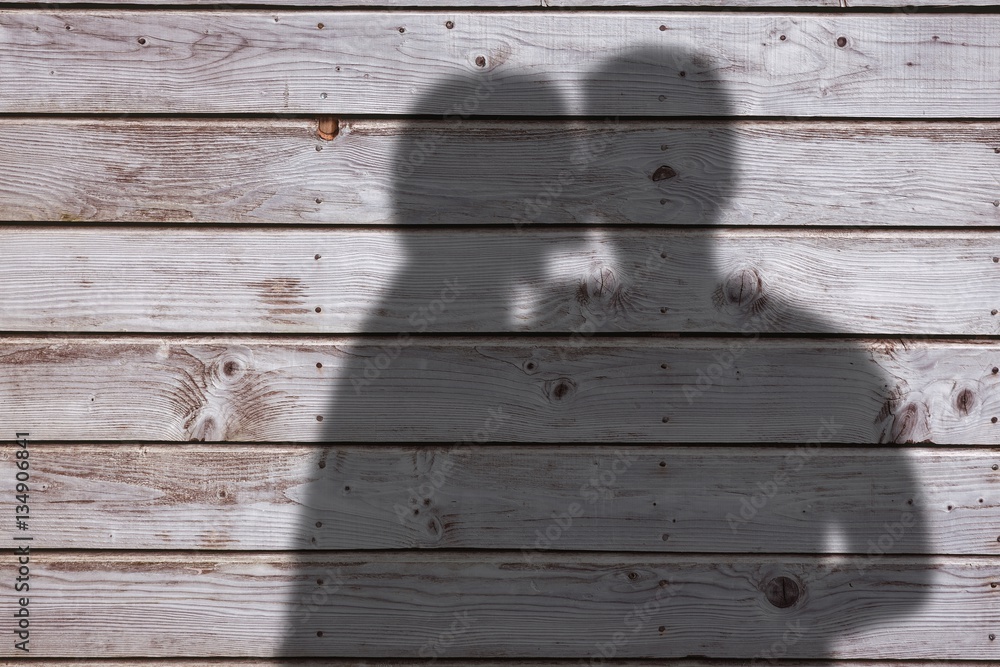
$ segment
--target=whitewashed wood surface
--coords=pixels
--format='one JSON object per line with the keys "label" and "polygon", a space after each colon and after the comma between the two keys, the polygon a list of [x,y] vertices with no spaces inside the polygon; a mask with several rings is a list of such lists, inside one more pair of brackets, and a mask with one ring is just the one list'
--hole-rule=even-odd
{"label": "whitewashed wood surface", "polygon": [[[155,444],[98,445],[62,442],[31,444],[33,511],[32,548],[250,550],[321,549],[510,549],[532,558],[547,551],[644,551],[662,553],[838,553],[863,552],[884,533],[884,521],[908,511],[920,517],[919,533],[912,539],[895,541],[892,553],[1000,555],[1000,474],[994,468],[1000,461],[997,450],[978,448],[863,449],[836,447],[668,447],[656,445],[484,446],[478,448],[373,446]],[[850,540],[817,542],[816,522],[838,522],[850,531]],[[0,472],[13,479],[15,459],[3,453]],[[900,479],[908,467],[913,479]]]}
{"label": "whitewashed wood surface", "polygon": [[574,114],[907,117],[995,117],[1000,94],[995,73],[1000,65],[999,16],[992,14],[865,14],[642,12],[367,12],[27,10],[0,10],[0,113],[268,113],[351,114],[448,113],[485,79],[497,82],[503,95],[488,94],[480,113],[552,115]]}
{"label": "whitewashed wood surface", "polygon": [[[441,120],[339,118],[334,140],[321,139],[314,118],[45,118],[0,116],[0,219],[5,221],[124,222],[194,222],[341,225],[417,223],[444,206],[445,214],[432,216],[436,224],[582,223],[601,224],[978,227],[1000,225],[1000,193],[995,175],[1000,172],[1000,125],[994,122],[748,121],[621,120],[610,128],[602,121],[469,120],[458,126]],[[443,176],[410,181],[402,177],[409,150],[427,137],[438,137],[433,162]],[[537,214],[524,204],[558,185],[561,195]],[[595,158],[581,165],[569,159],[578,150],[591,150]],[[653,175],[665,164],[678,176],[654,182]]]}
{"label": "whitewashed wood surface", "polygon": [[[436,667],[560,667],[604,663],[599,646],[630,630],[613,655],[616,667],[747,667],[780,656],[787,667],[944,667],[1000,665],[1000,530],[998,524],[1000,253],[1000,16],[982,0],[942,3],[921,0],[497,0],[452,9],[434,0],[210,4],[202,0],[101,0],[79,7],[11,0],[0,13],[0,439],[32,433],[32,654],[39,667],[73,664],[288,667],[288,656],[338,656],[299,667],[415,667],[434,645]],[[412,340],[397,337],[449,272],[465,277],[469,302],[455,301]],[[820,447],[744,524],[731,525],[807,441]],[[564,191],[535,223],[517,232],[518,207],[558,179]],[[438,136],[438,163],[414,181],[399,177],[413,145]],[[500,88],[463,124],[441,116],[483,82]],[[574,501],[584,510],[548,547],[534,541]],[[566,156],[601,145],[600,158],[566,177]],[[919,519],[898,537],[883,519],[907,512]],[[4,442],[0,474],[13,480],[13,447]],[[632,633],[629,612],[662,601]],[[893,555],[863,557],[889,534]],[[436,267],[404,270],[413,257],[437,257]],[[468,629],[441,641],[457,617],[471,619]],[[593,504],[582,489],[594,477],[604,492]],[[632,462],[606,483],[615,455]],[[473,457],[454,454],[484,433]],[[14,556],[0,570],[12,581]]]}
{"label": "whitewashed wood surface", "polygon": [[[595,8],[621,9],[634,8],[651,8],[680,9],[704,7],[737,8],[763,7],[768,8],[793,7],[823,10],[855,8],[874,8],[889,7],[903,13],[911,13],[915,8],[935,10],[995,5],[994,0],[477,0],[475,8],[536,8],[564,10]],[[256,4],[287,7],[304,7],[315,6],[387,9],[426,7],[439,8],[453,6],[456,11],[468,11],[468,6],[452,0],[322,0],[244,0],[238,3],[217,2],[212,0],[147,0],[97,0],[94,4],[137,5],[156,4],[164,6],[175,4],[203,6],[207,9],[223,9]],[[58,5],[54,0],[35,2],[28,0],[7,0],[13,5],[21,4]]]}
{"label": "whitewashed wood surface", "polygon": [[[564,10],[595,8],[621,9],[634,8],[665,8],[670,10],[702,7],[741,8],[765,7],[769,8],[796,7],[826,10],[854,7],[891,7],[901,12],[910,12],[915,8],[927,9],[987,6],[994,4],[992,0],[477,0],[474,8],[534,8]],[[176,4],[192,6],[203,6],[207,9],[224,9],[247,5],[270,5],[284,8],[317,6],[377,9],[392,9],[420,7],[439,8],[453,6],[456,11],[468,11],[470,6],[451,0],[314,0],[244,0],[238,3],[217,2],[210,0],[135,0],[97,0],[94,4],[102,4],[127,6],[155,4],[165,6]],[[43,6],[58,5],[54,0],[32,3]],[[8,0],[11,5],[29,4],[29,0]]]}
{"label": "whitewashed wood surface", "polygon": [[[426,663],[426,659],[408,660],[404,659],[297,658],[292,660],[285,658],[238,658],[234,659],[218,658],[171,658],[169,664],[174,667],[415,667]],[[470,659],[437,659],[434,664],[440,667],[562,667],[567,661],[558,659],[510,660]],[[741,664],[746,664],[746,660],[704,659],[679,658],[675,659],[618,660],[615,664],[621,667],[736,667]],[[787,659],[781,664],[793,667],[898,667],[900,661],[811,659],[807,661]],[[907,667],[969,667],[977,665],[976,661],[913,660],[905,662]],[[79,667],[82,661],[75,659],[42,658],[33,660],[32,665],[39,667]],[[102,665],[109,667],[134,667],[134,659],[102,659]],[[23,667],[23,661],[10,661],[0,660],[0,667]],[[993,663],[982,661],[978,665],[985,667]],[[156,664],[151,659],[144,662]]]}
{"label": "whitewashed wood surface", "polygon": [[726,338],[594,337],[423,337],[307,338],[7,337],[0,345],[0,432],[24,431],[41,440],[88,440],[470,442],[475,438],[498,442],[791,443],[817,439],[830,443],[916,443],[996,445],[1000,441],[997,348],[993,341],[931,341],[767,338],[750,334]]}
{"label": "whitewashed wood surface", "polygon": [[[32,570],[40,583],[32,591],[32,612],[45,619],[49,632],[40,633],[31,657],[58,656],[67,652],[111,658],[125,656],[271,656],[281,649],[291,655],[415,658],[460,615],[464,631],[452,633],[439,657],[589,657],[618,630],[628,638],[617,646],[617,658],[710,656],[748,659],[768,649],[792,628],[799,634],[787,647],[788,658],[810,655],[823,645],[837,658],[939,658],[996,659],[998,645],[987,637],[998,623],[995,584],[1000,568],[995,558],[882,557],[873,560],[787,556],[655,556],[647,554],[551,554],[528,564],[511,552],[360,552],[337,554],[250,553],[60,552],[37,555]],[[776,608],[767,592],[768,583],[783,575],[795,582],[798,595],[792,606]],[[880,618],[891,624],[891,632],[877,625]]]}
{"label": "whitewashed wood surface", "polygon": [[656,229],[379,229],[80,227],[7,227],[0,229],[4,260],[0,265],[0,330],[32,332],[377,333],[416,332],[413,314],[428,310],[445,293],[444,307],[422,320],[421,331],[457,333],[536,332],[740,332],[755,326],[764,333],[996,335],[1000,330],[1000,237],[991,231]]}

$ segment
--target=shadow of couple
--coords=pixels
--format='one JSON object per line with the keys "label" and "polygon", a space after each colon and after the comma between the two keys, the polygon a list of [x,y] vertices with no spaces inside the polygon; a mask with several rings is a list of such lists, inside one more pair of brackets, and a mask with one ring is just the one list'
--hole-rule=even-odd
{"label": "shadow of couple", "polygon": [[[440,82],[416,102],[401,134],[392,168],[395,228],[384,235],[401,261],[390,284],[375,287],[370,314],[356,341],[341,349],[339,379],[324,425],[328,447],[305,498],[285,655],[378,658],[650,658],[698,655],[723,658],[864,657],[879,654],[863,633],[892,625],[919,607],[927,572],[884,556],[930,553],[916,473],[896,442],[904,438],[894,415],[896,385],[862,344],[837,336],[836,313],[822,313],[822,304],[790,303],[767,291],[758,246],[721,252],[714,242],[728,199],[748,173],[738,173],[736,103],[712,77],[712,60],[684,48],[629,51],[563,88],[538,76],[477,73]],[[613,467],[612,450],[633,461],[595,503],[584,502],[572,529],[547,530],[599,464]],[[649,597],[646,578],[684,584],[670,604],[657,604],[634,632],[620,620]],[[388,549],[381,552],[308,554],[313,549]],[[525,119],[500,119],[516,103]],[[830,334],[824,339],[784,334]]]}

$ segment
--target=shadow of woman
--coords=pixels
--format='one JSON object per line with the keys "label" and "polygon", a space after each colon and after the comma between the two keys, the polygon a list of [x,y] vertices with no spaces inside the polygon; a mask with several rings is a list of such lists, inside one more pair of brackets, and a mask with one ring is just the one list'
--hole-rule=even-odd
{"label": "shadow of woman", "polygon": [[[533,541],[538,522],[550,521],[549,505],[530,506],[522,479],[495,468],[452,464],[459,443],[482,457],[492,446],[505,448],[510,458],[537,456],[538,443],[615,443],[637,453],[658,445],[749,444],[800,447],[767,478],[735,476],[735,485],[695,522],[675,521],[670,540],[637,548],[593,533],[594,552],[639,551],[662,565],[698,558],[721,572],[736,553],[754,554],[748,572],[761,577],[757,599],[722,585],[699,603],[697,596],[658,609],[649,627],[616,649],[616,657],[868,657],[878,652],[858,639],[874,627],[890,627],[919,607],[927,571],[889,556],[929,553],[918,480],[909,459],[893,443],[908,437],[894,414],[894,385],[863,346],[836,336],[835,313],[819,315],[812,304],[785,303],[769,294],[755,255],[718,267],[710,229],[736,184],[738,139],[748,127],[732,122],[734,104],[712,78],[712,58],[683,49],[660,48],[631,51],[588,74],[581,89],[586,119],[498,121],[490,109],[506,94],[522,97],[524,117],[546,117],[568,104],[535,77],[475,75],[443,82],[418,101],[400,139],[393,169],[396,224],[384,237],[405,259],[354,342],[340,349],[339,378],[325,422],[325,439],[332,444],[321,453],[315,479],[300,496],[304,509],[298,543],[303,550],[453,547],[517,551]],[[500,565],[465,550],[461,587],[404,585],[391,594],[381,587],[386,572],[406,564],[372,554],[299,556],[283,655],[355,657],[566,657],[595,659],[591,627],[573,630],[581,606],[600,616],[601,602],[581,599],[552,579],[556,603],[532,607],[529,624],[517,620],[524,611],[491,602],[472,573]],[[465,499],[456,488],[480,489],[479,506],[497,504],[471,539],[440,518],[462,516]],[[471,607],[481,620],[427,651],[435,614]],[[714,486],[726,460],[675,482],[692,493]],[[795,516],[768,515],[767,503],[789,488],[815,490],[796,497]],[[629,514],[613,495],[588,509],[606,519]],[[818,448],[840,444],[842,455],[820,471],[812,463]],[[417,489],[445,467],[450,481],[433,496]],[[745,622],[725,617],[726,596],[748,610]],[[791,635],[786,606],[806,620]],[[545,578],[542,569],[520,564],[508,570]],[[438,562],[412,581],[442,576]],[[829,339],[788,337],[789,333],[831,334]],[[709,337],[609,336],[674,333]],[[664,638],[656,627],[687,628]],[[583,557],[574,552],[561,558],[567,565]],[[854,555],[842,561],[822,554]]]}

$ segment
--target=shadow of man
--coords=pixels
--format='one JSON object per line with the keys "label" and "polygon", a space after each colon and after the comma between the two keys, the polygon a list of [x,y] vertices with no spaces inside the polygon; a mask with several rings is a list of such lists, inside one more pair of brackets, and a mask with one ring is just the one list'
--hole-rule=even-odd
{"label": "shadow of man", "polygon": [[[887,570],[888,555],[930,553],[912,462],[897,448],[872,446],[907,439],[894,415],[894,381],[885,375],[866,348],[836,336],[836,323],[813,311],[814,304],[785,303],[769,294],[755,255],[717,267],[711,229],[736,183],[738,138],[749,129],[732,122],[733,104],[711,76],[711,58],[682,49],[657,48],[630,52],[589,73],[581,89],[586,118],[512,121],[490,117],[496,102],[509,93],[524,97],[523,116],[546,117],[567,104],[535,77],[492,79],[488,73],[442,82],[417,102],[393,163],[396,228],[384,231],[386,242],[405,258],[355,341],[341,349],[338,383],[324,425],[328,446],[305,493],[299,544],[304,550],[457,547],[518,552],[550,518],[549,504],[504,503],[496,487],[516,496],[524,477],[504,476],[504,456],[490,458],[496,469],[471,463],[503,447],[511,469],[543,444],[611,443],[639,455],[653,448],[669,461],[670,445],[707,445],[755,443],[746,456],[780,445],[798,450],[779,461],[772,477],[741,477],[730,461],[707,461],[662,492],[679,499],[715,485],[720,474],[734,482],[697,521],[673,520],[670,539],[637,547],[595,529],[587,548],[596,552],[635,551],[665,567],[695,559],[722,575],[735,553],[753,554],[749,572],[765,573],[756,599],[723,583],[659,608],[647,628],[615,649],[615,657],[866,657],[843,646],[875,627],[890,627],[920,606],[925,571],[903,562]],[[500,566],[465,550],[461,586],[404,584],[392,594],[382,587],[387,570],[408,567],[381,554],[301,556],[282,655],[360,657],[570,657],[602,662],[592,625],[574,629],[580,606],[613,627],[620,615],[555,578],[544,586],[556,602],[530,611],[495,603],[473,575]],[[462,516],[468,496],[449,491],[479,487],[499,508],[474,544],[440,518]],[[472,605],[479,620],[427,651],[438,611],[446,629],[450,611]],[[585,510],[606,517],[634,516],[634,506],[614,494]],[[446,466],[448,482],[434,497],[413,490]],[[816,451],[837,443],[840,456],[817,469]],[[445,451],[462,444],[473,454],[456,466]],[[547,569],[520,563],[509,570],[544,579]],[[414,573],[412,581],[443,576],[438,562]],[[793,503],[772,501],[789,488],[810,489]],[[736,603],[746,605],[746,620],[725,617]],[[788,333],[832,334],[829,339],[787,337]],[[560,558],[568,567],[584,558],[578,551]],[[417,562],[441,552],[408,552]],[[822,554],[854,554],[853,560],[829,559]],[[708,336],[609,336],[673,333]],[[504,521],[506,511],[523,518],[520,524]],[[665,523],[672,509],[657,508]]]}

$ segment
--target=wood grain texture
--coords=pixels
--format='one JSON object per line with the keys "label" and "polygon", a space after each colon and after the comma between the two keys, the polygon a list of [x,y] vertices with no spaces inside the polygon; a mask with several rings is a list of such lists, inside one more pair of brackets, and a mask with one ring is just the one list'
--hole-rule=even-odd
{"label": "wood grain texture", "polygon": [[[841,7],[841,0],[628,0],[624,2],[613,0],[477,0],[475,8],[539,8],[566,9],[600,7],[661,7],[673,9],[705,7],[812,7],[821,9]],[[155,4],[165,6],[174,4],[193,5],[202,5],[209,9],[227,9],[236,4],[243,5],[267,4],[273,6],[303,7],[318,6],[393,10],[403,8],[427,7],[438,8],[454,6],[457,11],[468,11],[469,7],[450,0],[324,0],[245,0],[239,3],[225,3],[208,0],[130,0],[126,3],[119,0],[99,0],[96,4],[139,5]],[[903,4],[901,0],[877,0],[879,6],[898,6]],[[985,4],[985,0],[962,0],[963,5]],[[929,4],[927,0],[912,0],[904,4],[911,5]],[[53,0],[46,0],[35,4],[44,6],[54,4]],[[28,0],[11,0],[11,4],[26,4]]]}
{"label": "wood grain texture", "polygon": [[[1000,66],[999,17],[991,14],[904,15],[632,13],[577,12],[553,13],[358,12],[184,11],[8,10],[0,13],[0,69],[4,73],[0,112],[45,113],[308,113],[312,114],[447,113],[485,79],[500,85],[503,95],[486,94],[487,101],[476,113],[512,114],[677,115],[851,116],[856,117],[994,117],[1000,97],[994,74]],[[611,62],[633,49],[644,49],[643,64]]]}
{"label": "wood grain texture", "polygon": [[[665,558],[626,554],[543,557],[529,565],[508,553],[416,552],[355,552],[342,555],[179,554],[34,552],[32,558],[31,612],[49,631],[33,633],[32,656],[212,656],[335,655],[340,657],[425,658],[430,650],[440,657],[600,657],[600,645],[623,633],[615,648],[617,657],[759,657],[784,635],[788,658],[817,657],[821,649],[838,658],[996,659],[997,645],[986,636],[998,624],[994,583],[1000,574],[996,559],[881,558],[876,560],[775,557],[762,564],[757,557],[698,556]],[[776,609],[767,593],[768,583],[782,575],[797,583],[798,599],[791,607]],[[711,610],[713,633],[705,632],[705,610]],[[892,621],[891,633],[880,625]]]}
{"label": "wood grain texture", "polygon": [[[173,1],[136,0],[148,10],[0,10],[0,114],[165,114],[155,119],[0,118],[0,221],[127,223],[116,227],[6,226],[0,234],[0,432],[31,431],[32,443],[32,657],[43,667],[64,667],[75,656],[123,667],[157,658],[177,667],[276,664],[268,655],[339,656],[336,667],[412,667],[442,656],[437,667],[559,667],[569,659],[604,664],[610,642],[619,667],[734,667],[782,656],[789,667],[889,667],[958,667],[944,660],[998,661],[998,448],[920,445],[999,445],[997,259],[999,127],[996,122],[742,120],[738,117],[995,118],[1000,98],[1000,15],[559,11],[336,11],[439,5],[431,0],[298,2],[324,10],[168,9]],[[483,80],[500,86],[478,112],[548,118],[457,123],[439,118]],[[457,274],[467,301],[449,301],[412,340],[398,336]],[[682,7],[675,0],[540,0],[557,8]],[[427,137],[438,137],[430,177],[399,178]],[[720,116],[731,121],[558,121],[557,116]],[[771,495],[768,487],[805,441],[821,447]],[[842,335],[977,335],[974,341],[851,339]],[[601,158],[566,175],[566,157],[596,144]],[[555,538],[541,539],[576,501],[585,511]],[[527,212],[555,183],[562,193],[538,220]],[[648,67],[607,66],[608,59],[637,48]],[[898,536],[884,519],[913,511],[921,520]],[[766,6],[779,0],[690,0],[686,5]],[[175,114],[276,114],[276,118],[170,119]],[[590,225],[510,230],[512,221]],[[484,0],[483,7],[534,7],[532,0]],[[831,231],[816,225],[938,228]],[[833,8],[833,0],[780,0],[782,5]],[[707,224],[798,228],[708,231]],[[216,226],[129,227],[130,223],[223,223]],[[439,120],[340,117],[415,113]],[[437,228],[382,230],[358,226],[414,224]],[[9,450],[0,454],[0,474],[13,478]],[[769,338],[796,333],[836,334],[838,338]],[[886,443],[907,447],[837,447],[833,443]],[[14,557],[0,567],[13,580]]]}
{"label": "wood grain texture", "polygon": [[0,232],[5,261],[0,265],[0,329],[9,331],[96,332],[392,333],[418,330],[412,317],[445,295],[445,308],[420,327],[423,331],[456,333],[531,332],[740,332],[756,320],[766,319],[768,333],[935,334],[990,335],[1000,333],[1000,318],[990,313],[1000,304],[1000,244],[993,232],[619,229],[439,229],[430,230],[5,227]]}
{"label": "wood grain texture", "polygon": [[[520,8],[537,7],[553,9],[622,8],[655,8],[678,9],[706,7],[799,7],[826,10],[848,6],[847,0],[477,0],[476,8]],[[239,5],[265,4],[274,6],[305,7],[321,5],[325,7],[345,7],[373,9],[390,9],[423,7],[442,8],[450,5],[461,11],[469,8],[451,0],[324,0],[243,0]],[[850,0],[849,7],[894,7],[906,12],[910,7],[929,8],[956,8],[966,6],[992,6],[995,0]],[[97,0],[94,4],[138,5],[155,4],[165,6],[173,4],[202,5],[210,9],[232,8],[233,4],[203,0],[130,0],[126,3],[116,0]],[[9,4],[28,4],[30,0],[8,0]],[[44,6],[57,4],[52,0],[31,3]]]}
{"label": "wood grain texture", "polygon": [[[172,667],[416,667],[426,663],[426,659],[405,660],[401,659],[298,658],[294,659],[280,658],[186,658],[151,659],[147,658],[142,663],[150,665],[168,665]],[[782,663],[788,667],[901,667],[989,667],[996,663],[988,661],[942,661],[934,660],[888,661],[867,660],[863,661],[819,659],[806,661],[788,660]],[[484,659],[467,660],[453,659],[438,659],[434,664],[443,667],[564,667],[566,660]],[[747,661],[716,659],[679,659],[620,660],[615,663],[621,667],[738,667]],[[81,667],[80,659],[41,658],[32,660],[33,667]],[[101,664],[107,667],[132,667],[136,664],[135,660],[121,659],[102,659]],[[23,667],[24,661],[8,661],[0,660],[0,667]]]}
{"label": "wood grain texture", "polygon": [[603,337],[493,338],[366,337],[361,341],[342,338],[296,339],[9,337],[0,344],[0,432],[25,431],[42,440],[162,440],[439,442],[790,443],[800,442],[986,444],[1000,443],[997,350],[992,342],[773,339],[749,329],[744,336],[707,339]]}
{"label": "wood grain texture", "polygon": [[[440,120],[340,119],[334,141],[319,139],[314,119],[80,119],[0,118],[0,219],[7,221],[168,222],[242,222],[280,224],[538,223],[931,226],[965,227],[1000,225],[996,174],[1000,165],[1000,124],[965,122],[847,122],[622,120],[610,128],[603,121],[468,121],[457,127]],[[404,178],[411,150],[429,137],[437,137],[432,162],[440,177]],[[558,185],[558,197],[539,210],[527,207]],[[654,182],[652,177],[665,164],[679,177]],[[574,163],[572,155],[589,150],[592,159]]]}
{"label": "wood grain texture", "polygon": [[[850,553],[853,547],[863,554],[885,531],[882,521],[908,511],[921,513],[920,536],[893,543],[893,553],[1000,555],[1000,545],[987,526],[1000,524],[1000,475],[991,467],[1000,461],[997,451],[911,448],[905,452],[826,447],[816,451],[789,447],[772,448],[592,446],[483,447],[473,454],[444,447],[257,445],[121,444],[31,443],[33,532],[33,548],[282,550],[287,549],[514,549],[530,561],[547,551],[645,551],[665,553]],[[849,516],[850,539],[823,543],[815,541],[814,523]],[[903,458],[915,472],[917,489],[905,489],[897,478]],[[4,451],[0,471],[14,479],[14,459]],[[788,478],[772,490],[771,480]]]}

